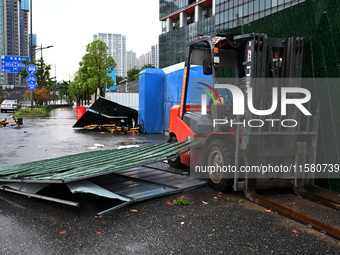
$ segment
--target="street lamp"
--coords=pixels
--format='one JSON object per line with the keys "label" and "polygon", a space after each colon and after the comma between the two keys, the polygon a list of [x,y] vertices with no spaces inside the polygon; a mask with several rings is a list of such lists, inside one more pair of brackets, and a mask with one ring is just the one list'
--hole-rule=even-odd
{"label": "street lamp", "polygon": [[[32,20],[32,0],[30,0],[30,46],[29,44],[30,48],[30,60],[32,64],[33,62],[33,37]],[[31,111],[33,108],[33,90],[31,90],[30,96],[31,106]]]}
{"label": "street lamp", "polygon": [[[33,64],[33,58],[35,61],[35,55],[39,50],[41,53],[41,66],[42,64],[43,57],[42,52],[45,48],[46,49],[53,47],[53,45],[45,46],[47,47],[42,47],[42,43],[40,47],[40,48],[35,49],[34,52],[34,56],[33,53],[33,48],[31,48],[31,60]],[[30,98],[31,100],[31,109],[33,109],[33,103],[34,99],[33,90],[31,90]]]}
{"label": "street lamp", "polygon": [[39,51],[41,52],[41,60],[43,60],[42,51],[43,49],[47,49],[53,47],[53,45],[48,46],[44,47],[42,47],[42,43],[39,49],[38,47],[35,51],[35,53]]}

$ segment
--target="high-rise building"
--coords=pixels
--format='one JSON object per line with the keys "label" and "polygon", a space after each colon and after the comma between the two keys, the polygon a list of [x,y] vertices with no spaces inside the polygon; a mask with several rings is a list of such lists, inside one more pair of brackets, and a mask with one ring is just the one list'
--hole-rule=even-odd
{"label": "high-rise building", "polygon": [[151,45],[151,50],[143,54],[142,54],[137,58],[136,65],[139,68],[141,68],[146,65],[151,65],[156,68],[159,68],[159,58],[158,45],[153,45],[152,47]]}
{"label": "high-rise building", "polygon": [[126,43],[126,39],[125,35],[117,34],[103,33],[93,34],[93,41],[98,40],[105,42],[108,47],[108,55],[112,56],[114,59],[116,63],[116,72],[117,76],[121,76],[126,77],[127,73],[127,60]]}
{"label": "high-rise building", "polygon": [[[0,55],[6,55],[7,53],[7,7],[6,0],[0,0]],[[0,81],[1,85],[5,85],[8,84],[7,81],[7,76],[5,73],[1,73],[0,75],[1,79]]]}
{"label": "high-rise building", "polygon": [[222,32],[227,30],[250,22],[290,7],[306,0],[160,0],[160,7],[159,18],[162,23],[162,34],[159,38],[159,64],[160,68],[168,66],[184,61],[185,57],[185,50],[187,43],[197,38],[197,36],[203,34],[208,35],[217,32]]}
{"label": "high-rise building", "polygon": [[135,68],[133,67],[137,67],[136,58],[136,53],[130,50],[131,51],[127,51],[127,71],[130,71],[128,70]]}
{"label": "high-rise building", "polygon": [[[0,51],[1,55],[29,56],[28,26],[29,0],[0,0]],[[18,74],[7,74],[1,73],[1,84],[6,90],[5,97],[12,97],[20,99],[24,92],[27,88],[25,80]]]}
{"label": "high-rise building", "polygon": [[159,50],[158,45],[155,45],[151,46],[151,65],[155,67],[155,68],[159,68]]}

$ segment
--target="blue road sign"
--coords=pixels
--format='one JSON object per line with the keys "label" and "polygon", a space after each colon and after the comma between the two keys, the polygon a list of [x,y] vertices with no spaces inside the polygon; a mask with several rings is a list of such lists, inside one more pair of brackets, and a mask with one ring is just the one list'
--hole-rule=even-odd
{"label": "blue road sign", "polygon": [[28,75],[26,79],[27,83],[31,85],[32,85],[36,84],[37,80],[37,77],[34,75]]}
{"label": "blue road sign", "polygon": [[30,90],[35,90],[36,88],[36,84],[31,85],[30,83],[28,86],[29,91]]}
{"label": "blue road sign", "polygon": [[25,68],[25,64],[21,63],[23,62],[21,61],[25,59],[28,62],[30,58],[29,57],[19,56],[15,56],[1,55],[1,72],[4,73],[19,73],[20,70],[24,68]]}
{"label": "blue road sign", "polygon": [[37,71],[37,67],[35,65],[31,64],[29,65],[28,65],[26,69],[29,74],[35,74]]}

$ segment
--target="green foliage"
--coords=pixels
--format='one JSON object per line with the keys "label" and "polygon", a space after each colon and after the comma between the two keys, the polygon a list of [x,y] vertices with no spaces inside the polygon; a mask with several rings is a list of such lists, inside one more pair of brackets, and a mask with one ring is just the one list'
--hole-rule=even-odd
{"label": "green foliage", "polygon": [[116,76],[116,83],[118,84],[125,78],[121,76]]}
{"label": "green foliage", "polygon": [[178,198],[174,200],[173,200],[172,204],[175,205],[188,205],[192,204],[185,199],[185,198]]}
{"label": "green foliage", "polygon": [[134,67],[135,68],[133,68],[128,71],[127,72],[127,78],[129,81],[138,80],[138,78],[137,77],[140,71],[140,70]]}
{"label": "green foliage", "polygon": [[61,97],[61,102],[62,100],[63,95],[68,96],[69,96],[69,91],[68,93],[69,89],[70,81],[64,81],[63,79],[63,81],[57,84],[57,88]]}
{"label": "green foliage", "polygon": [[60,108],[71,107],[74,105],[72,104],[65,104],[61,105],[47,105],[35,106],[32,108],[22,108],[20,109],[14,114],[16,117],[21,116],[35,116],[48,117],[50,113],[50,111],[56,108]]}
{"label": "green foliage", "polygon": [[[44,87],[50,90],[54,88],[55,81],[49,76],[51,76],[50,71],[51,73],[51,65],[45,64],[44,60],[43,59],[39,59],[32,62],[28,62],[25,60],[21,61],[26,65],[31,64],[33,64],[37,66],[37,72],[35,75],[37,78],[37,88],[44,88]],[[23,68],[20,72],[21,77],[24,79],[29,75],[26,70],[26,68]]]}
{"label": "green foliage", "polygon": [[49,116],[49,111],[44,107],[40,107],[38,108],[32,108],[34,109],[28,108],[23,108],[18,110],[15,114],[15,116],[41,116],[45,117]]}
{"label": "green foliage", "polygon": [[[144,65],[142,68],[138,69],[135,67],[127,71],[127,79],[130,81],[139,80],[139,74],[143,69],[148,68],[156,68],[150,64],[146,64],[148,65]],[[118,81],[117,82],[118,84]]]}
{"label": "green foliage", "polygon": [[108,47],[105,43],[99,40],[97,40],[87,45],[86,50],[87,53],[83,56],[82,60],[79,64],[79,69],[76,73],[74,80],[70,83],[68,91],[70,95],[77,97],[84,95],[85,93],[90,94],[94,94],[98,88],[109,87],[113,86],[114,82],[109,75],[115,68],[116,64],[113,58],[107,54]]}

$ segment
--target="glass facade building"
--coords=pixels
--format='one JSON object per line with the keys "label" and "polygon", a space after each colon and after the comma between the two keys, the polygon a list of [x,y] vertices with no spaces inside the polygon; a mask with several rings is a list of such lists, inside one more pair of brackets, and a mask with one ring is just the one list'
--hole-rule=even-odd
{"label": "glass facade building", "polygon": [[222,32],[232,28],[240,26],[290,7],[306,0],[160,0],[160,6],[159,17],[162,24],[162,30],[163,34],[159,36],[159,64],[160,68],[166,67],[184,61],[185,59],[185,51],[187,43],[196,39],[198,35],[206,34],[207,35],[217,32]]}
{"label": "glass facade building", "polygon": [[264,17],[290,7],[304,1],[294,0],[215,0],[216,8],[215,19],[216,31],[222,31],[249,23],[260,18]]}

